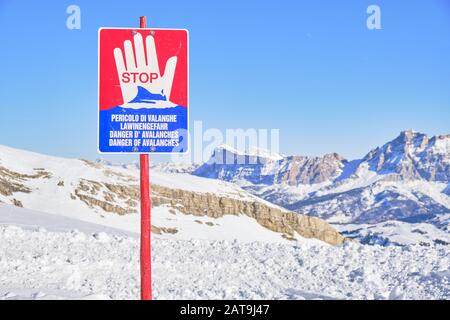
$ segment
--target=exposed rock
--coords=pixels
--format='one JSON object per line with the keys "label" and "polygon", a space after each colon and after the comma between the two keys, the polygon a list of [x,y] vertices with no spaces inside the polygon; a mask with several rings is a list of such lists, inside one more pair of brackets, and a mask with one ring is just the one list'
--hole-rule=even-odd
{"label": "exposed rock", "polygon": [[[246,181],[256,185],[261,184],[265,185],[282,184],[293,186],[314,184],[327,181],[337,182],[343,169],[349,162],[335,153],[327,154],[321,157],[293,156],[286,156],[275,159],[262,156],[251,156],[239,154],[229,148],[217,148],[207,162],[193,171],[193,175],[235,182]],[[398,137],[382,146],[372,150],[361,160],[355,169],[355,173],[363,169],[368,165],[371,171],[386,175],[395,174],[398,179],[405,180],[424,179],[430,181],[437,181],[446,182],[450,180],[450,135],[443,135],[432,137],[410,130],[400,132]]]}
{"label": "exposed rock", "polygon": [[[196,170],[194,174],[205,177],[237,182],[247,191],[261,198],[290,210],[338,223],[376,223],[389,220],[398,220],[414,222],[423,222],[438,221],[438,215],[447,214],[450,210],[448,199],[435,196],[438,192],[450,196],[450,135],[430,136],[410,130],[400,132],[398,137],[371,151],[362,159],[347,161],[335,153],[321,157],[285,156],[278,160],[257,158],[255,164],[238,163],[231,150],[215,151],[209,161]],[[222,153],[230,155],[224,159],[232,161],[225,164],[218,161]],[[447,187],[434,192],[434,188],[439,189],[434,182],[446,183]],[[426,181],[431,182],[427,191]],[[295,189],[289,186],[302,186]],[[243,160],[253,159],[248,157]]]}
{"label": "exposed rock", "polygon": [[134,182],[138,181],[138,179],[130,175],[123,174],[109,169],[107,169],[103,170],[103,172],[106,176],[120,178],[119,180],[123,181],[124,182]]}
{"label": "exposed rock", "polygon": [[275,158],[271,157],[267,158],[263,156],[248,156],[234,153],[228,149],[217,148],[214,152],[209,161],[198,168],[193,173],[194,175],[228,181],[246,181],[256,184],[280,184],[284,183],[293,186],[323,182],[338,176],[347,161],[336,153],[327,154],[322,157],[292,156]]}
{"label": "exposed rock", "polygon": [[430,138],[427,135],[409,130],[400,133],[398,137],[382,146],[371,151],[364,157],[362,163],[368,163],[371,170],[381,174],[396,174],[399,179],[405,180],[424,179],[430,181],[439,181],[446,182],[450,180],[450,135],[443,135]]}
{"label": "exposed rock", "polygon": [[151,227],[151,231],[152,233],[160,235],[164,233],[169,234],[174,234],[178,232],[179,231],[175,228],[157,227],[153,225]]}
{"label": "exposed rock", "polygon": [[37,172],[34,174],[26,174],[13,171],[1,166],[0,167],[0,173],[2,178],[16,180],[24,181],[32,179],[43,178],[49,178],[51,177],[51,173],[47,171],[46,171],[42,168],[38,168],[32,169]]}
{"label": "exposed rock", "polygon": [[[292,236],[296,233],[307,238],[316,238],[333,245],[342,243],[346,240],[326,222],[314,217],[309,217],[296,213],[289,212],[269,206],[257,201],[240,200],[219,196],[209,193],[201,193],[152,185],[151,203],[153,208],[164,204],[182,213],[217,218],[227,215],[238,215],[243,214],[255,219],[260,225],[273,231]],[[90,207],[98,207],[105,211],[121,215],[138,212],[139,190],[138,185],[118,185],[81,179],[78,187],[75,191],[76,196]],[[121,199],[124,205],[120,205],[118,201],[108,201],[112,199]]]}
{"label": "exposed rock", "polygon": [[306,238],[315,238],[334,245],[343,243],[346,239],[341,235],[326,222],[320,219],[282,210],[256,201],[254,202],[221,197],[208,193],[198,193],[184,190],[172,189],[155,185],[152,185],[152,205],[157,206],[167,204],[183,213],[218,218],[227,215],[237,215],[244,214],[254,219],[262,226],[270,230],[292,236],[296,233]]}
{"label": "exposed rock", "polygon": [[[213,218],[218,218],[227,215],[245,215],[255,219],[260,225],[273,231],[293,237],[297,234],[307,238],[316,238],[331,244],[339,244],[345,241],[343,237],[325,222],[317,218],[313,218],[281,209],[250,198],[235,199],[230,196],[221,196],[211,193],[203,193],[152,185],[151,201],[153,206],[167,205],[173,213],[178,212],[200,216],[207,216]],[[111,183],[89,179],[80,179],[76,182],[70,182],[66,179],[66,185],[75,187],[69,195],[71,199],[75,200],[79,199],[89,207],[102,214],[106,212],[121,215],[139,212],[140,187],[135,183],[136,179],[120,172],[110,172],[102,166],[88,161],[83,161],[88,165],[101,170],[104,175],[114,175],[114,179],[108,179],[108,181],[117,181],[117,183]],[[0,166],[0,193],[4,196],[11,196],[18,192],[30,193],[32,189],[26,183],[33,179],[49,179],[53,175],[43,168],[35,168],[31,174],[19,173]],[[50,183],[60,186],[64,185],[62,178],[54,179]],[[172,233],[176,230],[159,228],[159,232]],[[22,205],[18,200],[9,199],[17,205]],[[214,222],[209,222],[205,224],[212,227]]]}
{"label": "exposed rock", "polygon": [[[128,206],[124,207],[119,205],[114,202],[114,195],[116,195],[122,199],[126,199],[125,204],[129,203],[134,200],[129,198],[130,190],[135,187],[119,186],[115,187],[112,185],[89,180],[81,179],[78,186],[75,190],[75,196],[92,208],[94,207],[98,207],[107,212],[115,213],[121,215],[138,212],[135,207],[137,203],[136,201],[132,202],[133,206]],[[99,195],[103,195],[103,199],[99,199]],[[107,192],[109,190],[112,192]]]}
{"label": "exposed rock", "polygon": [[102,209],[107,212],[116,213],[120,215],[124,215],[128,213],[137,212],[134,210],[128,210],[124,208],[117,205],[114,205],[106,201],[104,201],[97,199],[93,197],[82,194],[77,190],[75,190],[75,193],[78,198],[85,203],[91,208],[96,207],[98,207]]}
{"label": "exposed rock", "polygon": [[13,204],[18,207],[23,207],[23,206],[22,202],[14,198],[13,199]]}
{"label": "exposed rock", "polygon": [[111,202],[115,201],[115,194],[111,192],[105,191],[103,192],[104,198],[105,200],[109,202]]}
{"label": "exposed rock", "polygon": [[86,192],[87,192],[93,195],[97,195],[101,188],[102,188],[102,184],[98,182],[89,180],[81,179],[79,185],[79,190]]}
{"label": "exposed rock", "polygon": [[102,167],[102,165],[97,163],[96,162],[84,159],[79,159],[82,161],[87,165],[96,169],[101,169]]}
{"label": "exposed rock", "polygon": [[296,239],[290,235],[286,234],[283,234],[282,237],[288,240],[295,241]]}
{"label": "exposed rock", "polygon": [[48,179],[52,177],[51,173],[47,171],[43,168],[35,168],[36,174],[32,175],[28,175],[29,180],[30,179],[43,178]]}
{"label": "exposed rock", "polygon": [[30,193],[31,189],[24,185],[22,182],[30,178],[33,178],[33,176],[19,173],[0,166],[0,194],[6,196],[10,196],[16,192]]}
{"label": "exposed rock", "polygon": [[110,191],[115,194],[118,195],[119,198],[124,199],[139,200],[140,196],[140,190],[139,186],[135,185],[123,185],[104,183],[105,187]]}
{"label": "exposed rock", "polygon": [[327,154],[322,157],[314,157],[296,156],[286,157],[281,163],[279,171],[276,176],[274,183],[286,183],[295,186],[301,184],[309,184],[320,183],[329,180],[330,178],[337,177],[346,162],[347,161],[336,153]]}
{"label": "exposed rock", "polygon": [[16,192],[20,192],[29,193],[31,190],[29,188],[22,184],[4,179],[3,177],[0,177],[0,194],[4,195],[5,196],[10,196],[14,193]]}

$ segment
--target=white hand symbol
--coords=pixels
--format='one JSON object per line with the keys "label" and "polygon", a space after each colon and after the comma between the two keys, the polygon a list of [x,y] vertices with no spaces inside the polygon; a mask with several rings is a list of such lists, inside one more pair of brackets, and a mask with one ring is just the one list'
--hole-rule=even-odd
{"label": "white hand symbol", "polygon": [[163,77],[160,73],[154,39],[151,35],[146,37],[146,61],[144,50],[143,39],[140,33],[134,34],[134,40],[135,56],[132,44],[130,40],[124,41],[125,65],[123,57],[121,48],[114,48],[114,56],[124,102],[125,103],[129,102],[136,97],[138,91],[137,87],[140,86],[155,94],[164,94],[169,101],[177,61],[177,57],[173,56],[167,60]]}

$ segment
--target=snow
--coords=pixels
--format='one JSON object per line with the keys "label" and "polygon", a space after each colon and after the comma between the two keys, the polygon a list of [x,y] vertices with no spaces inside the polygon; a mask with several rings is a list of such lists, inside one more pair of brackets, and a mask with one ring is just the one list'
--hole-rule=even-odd
{"label": "snow", "polygon": [[450,154],[450,135],[445,137],[440,138],[440,137],[437,138],[433,147],[432,150],[435,154],[439,154],[446,155]]}
{"label": "snow", "polygon": [[273,151],[262,148],[257,148],[259,147],[252,146],[245,150],[238,150],[226,144],[222,144],[217,147],[216,146],[216,150],[224,150],[237,155],[244,156],[244,155],[248,156],[252,156],[264,158],[274,161],[282,160],[283,156]]}
{"label": "snow", "polygon": [[446,187],[447,183],[436,182],[432,182],[421,180],[413,180],[411,181],[383,181],[374,188],[375,192],[379,192],[382,190],[390,188],[396,188],[400,192],[405,195],[409,198],[415,198],[414,193],[418,192],[424,194],[428,196],[438,203],[450,209],[450,197],[445,194],[444,191]]}
{"label": "snow", "polygon": [[219,180],[208,179],[195,176],[188,174],[169,174],[161,172],[151,172],[151,178],[153,183],[162,186],[171,188],[187,190],[188,191],[213,193],[219,196],[227,196],[235,199],[248,200],[253,200],[258,199],[243,191],[242,189],[231,183]]}
{"label": "snow", "polygon": [[[213,218],[206,216],[201,216],[187,215],[162,206],[152,209],[152,224],[159,227],[175,228],[179,231],[169,238],[184,240],[189,240],[193,238],[205,240],[225,240],[229,241],[250,242],[257,241],[267,243],[288,243],[291,241],[282,237],[282,234],[270,231],[257,223],[255,219],[242,215],[237,216],[233,215],[228,215],[218,218]],[[319,245],[326,245],[325,243],[314,239],[305,239],[296,234],[297,241],[304,242],[315,242]]]}
{"label": "snow", "polygon": [[[160,206],[152,209],[152,225],[161,228],[174,228],[178,231],[169,238],[187,240],[194,238],[198,239],[223,240],[246,242],[257,241],[273,243],[275,242],[286,243],[290,241],[282,237],[282,234],[271,231],[263,227],[254,219],[244,215],[235,216],[229,215],[218,218],[213,218],[206,216],[187,215],[165,206]],[[124,236],[138,237],[140,230],[140,222],[138,214],[123,216],[112,215],[110,219],[103,218],[97,219],[95,223],[85,221],[83,216],[74,213],[69,217],[16,207],[11,205],[0,204],[0,225],[8,225],[12,224],[30,230],[38,230],[43,224],[49,231],[63,231],[82,230],[95,235],[99,239],[103,239],[105,234],[112,234]],[[311,241],[326,245],[322,241],[311,239],[305,239],[297,235],[296,240],[301,241]]]}
{"label": "snow", "polygon": [[[220,240],[202,239],[202,235],[193,234],[190,239],[175,238],[170,235],[152,237],[152,255],[153,291],[155,299],[450,299],[449,269],[450,261],[448,246],[434,245],[427,247],[412,245],[401,247],[364,246],[357,243],[350,243],[335,247],[312,241],[297,242]],[[139,299],[139,246],[137,234],[127,233],[120,230],[29,210],[2,205],[0,211],[0,299]]]}
{"label": "snow", "polygon": [[[45,170],[50,171],[53,179],[59,178],[66,180],[75,185],[80,178],[92,180],[102,180],[112,183],[117,182],[117,176],[109,177],[97,168],[89,166],[83,160],[73,159],[66,159],[44,155],[27,151],[19,150],[0,145],[0,164],[11,170],[23,173],[32,174],[36,173],[33,169],[45,166]],[[167,173],[159,171],[151,172],[151,182],[155,184],[167,187],[180,189],[197,192],[208,192],[240,199],[256,199],[232,183],[198,177],[187,174]],[[112,166],[107,168],[115,173],[123,175],[138,181],[139,170]],[[35,187],[38,188],[43,184],[39,180]],[[55,184],[54,190],[60,190]]]}
{"label": "snow", "polygon": [[275,161],[282,160],[283,158],[283,156],[273,151],[267,149],[254,147],[251,147],[244,153],[251,156],[256,156],[269,159]]}
{"label": "snow", "polygon": [[109,227],[101,224],[96,224],[87,222],[77,219],[66,217],[62,215],[58,215],[16,207],[11,205],[4,204],[0,204],[0,226],[5,226],[12,225],[29,230],[36,230],[42,228],[44,228],[50,231],[65,232],[70,232],[74,230],[82,230],[87,233],[110,233],[118,235],[127,236],[137,235],[138,227],[138,221],[136,221],[136,227],[133,229],[137,232],[130,232],[119,223],[116,228]]}
{"label": "snow", "polygon": [[282,203],[287,204],[302,200],[311,194],[329,186],[331,182],[327,181],[321,183],[309,184],[300,184],[297,186],[293,186],[286,183],[275,184],[271,185],[266,185],[262,184],[258,185],[249,183],[245,183],[245,181],[237,181],[236,183],[246,190],[257,196],[262,197],[274,194],[276,195],[276,202],[281,204]]}
{"label": "snow", "polygon": [[[152,163],[150,167],[150,169],[153,173],[153,170],[166,173],[188,173],[190,174],[201,165],[199,164],[195,164],[189,161],[186,161],[182,159],[172,159],[172,162],[168,162]],[[135,167],[139,169],[139,166]]]}
{"label": "snow", "polygon": [[398,221],[387,221],[376,224],[337,224],[333,225],[339,232],[348,237],[355,238],[364,243],[385,243],[385,245],[417,245],[428,246],[437,243],[446,244],[450,247],[450,233],[442,230],[429,223],[409,223]]}
{"label": "snow", "polygon": [[366,187],[378,181],[384,177],[378,174],[374,171],[370,170],[368,163],[364,162],[359,164],[358,168],[355,173],[347,178],[342,180],[338,179],[338,183],[327,188],[320,190],[315,195],[320,196],[331,193],[340,193],[348,191],[353,189]]}

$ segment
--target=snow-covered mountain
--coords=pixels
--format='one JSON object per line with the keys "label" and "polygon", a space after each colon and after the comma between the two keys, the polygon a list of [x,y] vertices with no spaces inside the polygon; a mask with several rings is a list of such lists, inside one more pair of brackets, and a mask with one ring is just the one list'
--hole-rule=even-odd
{"label": "snow-covered mountain", "polygon": [[[345,239],[327,223],[317,218],[296,214],[250,194],[236,185],[228,182],[203,178],[187,174],[152,170],[151,180],[154,232],[172,234],[174,238],[238,239],[249,241],[259,240],[302,241],[306,238],[313,238],[332,244],[341,244]],[[133,165],[128,166],[74,159],[64,159],[0,146],[0,202],[48,213],[51,213],[136,233],[139,229],[139,170]]]}
{"label": "snow-covered mountain", "polygon": [[285,157],[264,151],[260,151],[256,149],[251,152],[240,152],[226,145],[222,145],[215,149],[209,161],[198,168],[193,172],[194,175],[246,184],[246,183],[270,185],[275,184],[286,184],[290,186],[296,186],[306,184],[310,184],[321,183],[335,177],[340,173],[346,162],[344,159],[337,154],[328,154],[322,157],[289,156]]}
{"label": "snow-covered mountain", "polygon": [[[337,225],[341,233],[362,241],[345,241],[344,237],[323,220],[294,213],[261,199],[230,182],[199,177],[177,171],[176,166],[158,165],[152,169],[152,273],[154,298],[159,299],[449,299],[449,238],[447,233],[429,224],[411,224],[403,222],[389,222],[369,225],[355,224]],[[136,165],[115,165],[110,163],[58,158],[0,146],[0,256],[0,299],[133,299],[139,297],[139,256],[138,171]],[[312,184],[317,192],[326,192],[328,181]],[[282,183],[285,191],[303,187]],[[400,244],[391,246],[368,245],[364,244]],[[442,183],[426,180],[416,180],[422,183]],[[344,164],[343,172],[349,164]]]}
{"label": "snow-covered mountain", "polygon": [[[195,175],[235,182],[251,193],[293,211],[319,217],[334,223],[377,223],[393,220],[412,222],[428,222],[439,228],[449,231],[450,198],[449,193],[450,171],[450,135],[430,137],[424,134],[409,130],[401,133],[398,137],[382,146],[374,149],[361,159],[349,161],[334,153],[322,157],[284,156],[278,159],[259,157],[255,159],[250,156],[233,154],[232,150],[223,147],[216,149],[210,160],[194,171]],[[241,160],[224,163],[223,159]]]}
{"label": "snow-covered mountain", "polygon": [[450,182],[450,135],[435,136],[430,138],[427,135],[410,130],[403,132],[395,139],[378,148],[371,151],[364,157],[361,164],[367,163],[370,170],[382,175],[395,175],[396,178],[402,180],[410,180],[421,179],[431,181]]}

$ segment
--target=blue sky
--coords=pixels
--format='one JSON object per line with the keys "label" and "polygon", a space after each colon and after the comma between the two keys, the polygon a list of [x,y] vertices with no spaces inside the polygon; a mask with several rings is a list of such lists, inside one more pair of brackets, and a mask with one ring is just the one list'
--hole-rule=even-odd
{"label": "blue sky", "polygon": [[[402,130],[410,128],[433,135],[450,133],[450,0],[344,1],[137,1],[34,1],[0,0],[1,63],[0,92],[0,144],[66,157],[98,158],[97,147],[97,29],[102,26],[117,27],[137,27],[139,15],[146,15],[149,26],[163,28],[187,28],[190,32],[190,121],[202,120],[204,128],[280,128],[280,152],[287,154],[319,155],[329,152],[337,152],[348,158],[361,157],[370,149],[393,138]],[[81,30],[66,29],[66,9],[71,3],[81,7]],[[382,30],[366,29],[367,8],[372,3],[381,7]],[[136,156],[123,156],[108,157],[118,161],[136,160]],[[164,159],[154,155],[153,160]]]}

